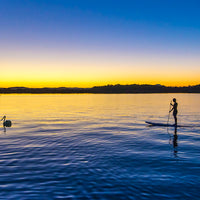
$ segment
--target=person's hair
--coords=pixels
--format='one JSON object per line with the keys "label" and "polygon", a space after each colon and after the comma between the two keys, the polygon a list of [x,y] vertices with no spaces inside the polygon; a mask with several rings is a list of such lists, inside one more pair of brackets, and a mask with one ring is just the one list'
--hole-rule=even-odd
{"label": "person's hair", "polygon": [[176,102],[176,98],[173,98],[173,101]]}

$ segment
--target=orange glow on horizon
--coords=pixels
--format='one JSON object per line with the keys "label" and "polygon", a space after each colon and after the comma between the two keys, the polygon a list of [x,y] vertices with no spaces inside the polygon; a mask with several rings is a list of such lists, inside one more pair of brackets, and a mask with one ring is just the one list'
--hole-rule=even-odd
{"label": "orange glow on horizon", "polygon": [[193,70],[190,70],[187,63],[177,67],[174,63],[165,63],[161,60],[155,61],[157,62],[143,61],[140,57],[138,61],[136,58],[119,59],[117,62],[115,57],[110,60],[102,58],[102,62],[96,58],[91,57],[91,60],[87,59],[78,61],[74,57],[67,59],[56,59],[56,56],[52,59],[46,57],[41,59],[25,58],[21,57],[20,59],[16,58],[11,59],[5,58],[0,61],[0,66],[4,67],[0,75],[0,87],[28,87],[32,88],[55,87],[82,87],[84,88],[96,86],[101,86],[111,84],[113,85],[118,84],[124,85],[133,84],[150,84],[152,85],[159,84],[167,86],[183,86],[196,85],[200,84],[199,80],[200,70],[198,64],[194,63],[193,66]]}
{"label": "orange glow on horizon", "polygon": [[198,81],[190,81],[186,80],[178,81],[168,81],[166,80],[160,81],[156,79],[148,80],[140,80],[134,81],[134,79],[130,80],[119,80],[115,79],[117,80],[107,80],[97,81],[93,80],[83,81],[59,81],[55,80],[51,81],[38,80],[16,81],[0,81],[0,87],[4,88],[13,87],[24,87],[37,88],[50,87],[54,88],[59,87],[77,87],[84,88],[96,86],[113,85],[119,84],[123,85],[140,84],[140,85],[144,84],[148,84],[153,85],[158,84],[168,86],[183,86],[196,85],[200,84],[200,82]]}

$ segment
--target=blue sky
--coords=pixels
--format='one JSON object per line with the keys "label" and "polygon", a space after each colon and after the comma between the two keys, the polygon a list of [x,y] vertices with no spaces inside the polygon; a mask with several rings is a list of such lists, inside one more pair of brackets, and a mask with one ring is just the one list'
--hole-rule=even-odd
{"label": "blue sky", "polygon": [[159,83],[167,85],[181,85],[194,84],[198,83],[198,76],[200,72],[200,14],[199,10],[200,6],[200,1],[177,1],[167,0],[169,1],[148,0],[133,1],[92,0],[0,0],[0,30],[1,34],[0,39],[1,67],[12,69],[13,74],[4,73],[0,77],[2,80],[0,86],[22,84],[26,86],[30,86],[32,81],[33,85],[48,86],[58,85],[62,86],[81,85],[87,86],[96,84],[129,83]]}

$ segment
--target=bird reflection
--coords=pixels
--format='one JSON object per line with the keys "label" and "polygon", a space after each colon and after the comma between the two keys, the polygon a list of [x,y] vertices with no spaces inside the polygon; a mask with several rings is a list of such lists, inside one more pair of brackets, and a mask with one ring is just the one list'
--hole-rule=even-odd
{"label": "bird reflection", "polygon": [[4,133],[6,132],[6,127],[4,126],[3,125]]}

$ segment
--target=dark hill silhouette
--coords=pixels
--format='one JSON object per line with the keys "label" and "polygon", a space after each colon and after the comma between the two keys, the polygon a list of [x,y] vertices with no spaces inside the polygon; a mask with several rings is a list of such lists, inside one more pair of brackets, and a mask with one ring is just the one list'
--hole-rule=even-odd
{"label": "dark hill silhouette", "polygon": [[122,85],[119,84],[115,85],[97,86],[90,88],[69,88],[65,87],[53,88],[44,87],[46,88],[34,88],[20,87],[0,88],[0,93],[30,93],[34,94],[53,93],[200,93],[200,85],[191,86],[177,87],[169,87],[157,84],[158,85],[150,85],[146,84],[140,85],[136,84],[128,85]]}

